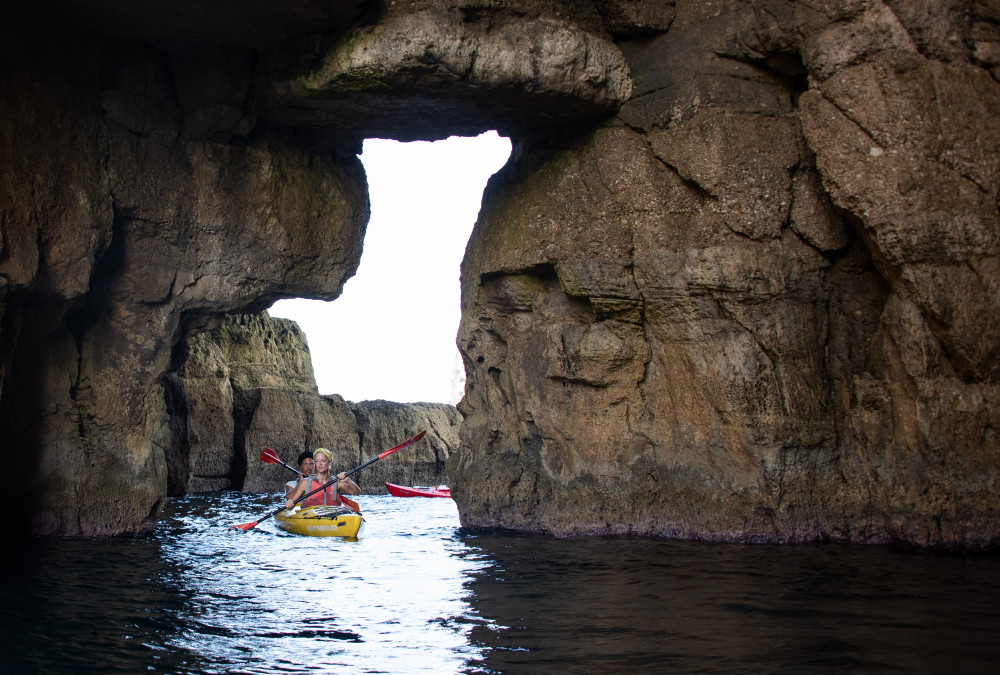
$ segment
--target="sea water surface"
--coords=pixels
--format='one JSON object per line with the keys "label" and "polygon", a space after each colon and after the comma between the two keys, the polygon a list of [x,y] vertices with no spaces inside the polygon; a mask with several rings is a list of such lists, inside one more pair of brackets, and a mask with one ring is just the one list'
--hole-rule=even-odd
{"label": "sea water surface", "polygon": [[8,547],[0,588],[0,673],[757,673],[863,672],[890,673],[996,672],[1000,658],[1000,557],[993,555],[927,555],[886,548],[827,545],[783,547],[604,538],[563,539],[461,529],[454,501],[444,499],[359,496],[367,523],[359,541],[292,536],[277,529],[270,518],[247,533],[227,526],[253,521],[277,507],[279,496],[220,493],[172,500],[156,533],[142,539],[34,539]]}

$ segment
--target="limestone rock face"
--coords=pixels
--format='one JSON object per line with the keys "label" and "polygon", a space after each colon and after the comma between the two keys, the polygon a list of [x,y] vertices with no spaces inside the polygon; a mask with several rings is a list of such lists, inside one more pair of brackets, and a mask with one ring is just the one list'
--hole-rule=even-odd
{"label": "limestone rock face", "polygon": [[[2,433],[4,450],[17,455],[3,494],[18,503],[31,497],[39,506],[35,532],[80,535],[135,533],[150,529],[166,496],[168,470],[163,451],[172,436],[167,406],[172,351],[184,338],[218,322],[222,316],[295,294],[334,298],[358,264],[369,207],[359,160],[335,159],[270,140],[234,145],[179,139],[180,108],[170,95],[167,61],[155,50],[131,46],[123,53],[94,35],[47,24],[33,14],[19,21],[16,13],[3,27],[3,62],[10,65],[11,93],[0,103],[4,242],[0,260],[3,345]],[[102,92],[131,92],[133,128],[122,127],[117,114],[104,115]]]}
{"label": "limestone rock face", "polygon": [[[116,0],[47,0],[13,8],[0,26],[0,394],[0,441],[7,467],[1,492],[10,502],[39,504],[32,532],[75,535],[128,534],[151,529],[167,493],[227,487],[265,490],[282,476],[251,471],[261,447],[270,445],[291,459],[296,449],[337,442],[347,465],[398,442],[413,425],[440,429],[406,464],[381,466],[363,481],[415,482],[445,462],[463,523],[556,533],[626,533],[719,540],[896,542],[930,548],[989,548],[1000,543],[998,400],[1000,193],[996,160],[1000,134],[1000,12],[989,2],[905,0],[675,0],[419,0],[135,3]],[[494,129],[512,136],[513,158],[491,182],[462,266],[461,348],[468,373],[457,452],[450,412],[316,396],[290,329],[231,323],[223,332],[254,328],[245,348],[223,334],[201,344],[196,336],[223,326],[226,315],[258,313],[282,296],[336,298],[358,263],[369,206],[357,152],[364,137],[428,140]],[[288,365],[292,380],[272,377]]]}
{"label": "limestone rock face", "polygon": [[268,446],[287,464],[296,468],[298,454],[326,446],[334,455],[334,471],[349,470],[424,429],[428,432],[423,441],[371,465],[352,477],[366,493],[386,493],[384,481],[405,484],[438,484],[447,482],[445,467],[449,454],[457,448],[460,417],[455,406],[427,403],[405,404],[382,401],[349,402],[337,395],[320,395],[315,384],[307,340],[295,322],[263,314],[231,317],[220,326],[187,341],[188,356],[178,373],[181,397],[187,397],[187,409],[178,409],[171,419],[173,427],[184,430],[165,453],[178,478],[169,485],[172,495],[236,488],[248,492],[283,492],[283,484],[295,476],[285,467],[260,461],[260,452]]}
{"label": "limestone rock face", "polygon": [[628,96],[632,86],[625,60],[602,26],[599,14],[585,3],[518,0],[500,3],[425,0],[407,3],[383,3],[376,23],[359,27],[318,54],[314,61],[303,62],[299,51],[271,50],[262,69],[264,83],[259,83],[262,118],[304,128],[326,123],[320,134],[333,138],[385,137],[406,140],[447,137],[454,134],[475,135],[492,128],[513,136],[549,124],[585,119],[614,111]]}
{"label": "limestone rock face", "polygon": [[[133,3],[116,0],[45,1],[11,7],[0,29],[0,60],[5,74],[0,119],[0,441],[11,462],[0,492],[11,503],[38,503],[31,532],[84,536],[139,533],[151,529],[169,490],[190,489],[188,466],[206,458],[184,411],[200,404],[201,433],[227,435],[230,423],[217,413],[229,406],[247,419],[232,422],[245,447],[257,447],[284,410],[292,390],[237,386],[243,372],[212,379],[194,369],[190,400],[179,376],[186,338],[220,325],[226,315],[259,311],[281,297],[336,298],[357,267],[368,211],[365,178],[355,153],[365,137],[432,138],[493,128],[523,130],[577,123],[611,112],[626,98],[630,85],[623,56],[602,24],[601,13],[587,3],[375,2],[230,2]],[[223,463],[194,474],[195,488],[224,485]],[[344,407],[312,400],[297,407],[307,423],[311,406]],[[186,447],[166,458],[164,448]],[[369,72],[377,86],[364,85]]]}
{"label": "limestone rock face", "polygon": [[430,485],[447,483],[446,463],[449,457],[458,447],[461,418],[455,406],[437,403],[398,403],[381,400],[352,403],[351,408],[357,421],[360,450],[356,466],[424,430],[428,431],[425,437],[411,448],[401,450],[368,467],[359,473],[363,482],[358,484],[365,490],[385,492],[384,482],[406,485]]}
{"label": "limestone rock face", "polygon": [[468,373],[461,446],[449,469],[464,524],[566,533],[626,533],[740,541],[894,541],[923,547],[986,548],[1000,542],[1000,500],[991,488],[1000,473],[997,304],[1000,183],[996,164],[1000,94],[990,50],[998,35],[997,13],[962,3],[877,2],[803,3],[766,1],[745,3],[677,2],[669,29],[654,37],[620,40],[635,86],[614,122],[556,145],[525,138],[508,166],[492,179],[463,266],[463,317],[459,340]]}
{"label": "limestone rock face", "polygon": [[[285,440],[294,431],[294,438],[301,442],[306,426],[302,408],[314,409],[319,400],[305,338],[298,326],[292,322],[273,320],[266,314],[232,317],[221,326],[187,341],[188,355],[178,374],[190,408],[180,417],[189,433],[188,444],[173,446],[167,453],[168,458],[174,456],[183,467],[176,484],[169,486],[173,495],[231,488],[260,463],[258,455],[268,441],[259,446],[255,455],[251,445],[270,433],[268,422],[276,422],[279,435]],[[294,457],[284,461],[294,466]]]}
{"label": "limestone rock face", "polygon": [[144,40],[171,50],[183,49],[188,46],[215,43],[257,48],[264,48],[286,40],[298,38],[337,28],[349,27],[364,17],[371,3],[360,0],[213,0],[174,0],[169,3],[137,3],[130,0],[37,0],[36,5],[55,15],[78,22],[92,30],[127,40]]}

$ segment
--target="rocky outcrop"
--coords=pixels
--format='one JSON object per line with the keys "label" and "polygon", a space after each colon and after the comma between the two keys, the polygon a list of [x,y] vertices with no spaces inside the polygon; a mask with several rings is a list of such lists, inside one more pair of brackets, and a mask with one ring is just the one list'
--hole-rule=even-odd
{"label": "rocky outcrop", "polygon": [[4,482],[4,497],[19,503],[30,498],[39,506],[34,532],[85,535],[132,533],[150,529],[166,496],[167,472],[163,449],[171,443],[163,386],[175,345],[229,313],[266,306],[277,297],[300,294],[335,298],[358,264],[369,207],[359,160],[316,154],[273,138],[230,144],[185,138],[180,126],[184,116],[172,85],[168,56],[145,45],[111,43],[89,33],[14,11],[3,26],[2,48],[9,93],[0,101],[2,225],[2,399],[0,403],[3,444],[17,464]]}
{"label": "rocky outcrop", "polygon": [[351,409],[357,421],[360,449],[357,464],[366,461],[424,429],[427,433],[423,439],[411,448],[393,454],[363,470],[360,486],[367,491],[385,492],[385,481],[402,485],[431,485],[448,483],[446,465],[449,457],[458,447],[461,418],[455,406],[438,403],[403,403],[375,400],[352,404]]}
{"label": "rocky outcrop", "polygon": [[1000,187],[995,160],[1000,134],[988,121],[1000,114],[994,55],[1000,17],[979,5],[944,3],[934,12],[917,2],[765,3],[677,3],[673,23],[661,36],[619,40],[636,85],[614,122],[558,145],[524,139],[512,163],[493,179],[463,265],[463,316],[460,340],[468,375],[461,448],[449,470],[464,523],[559,533],[626,533],[737,541],[892,541],[921,546],[985,548],[1000,542],[999,500],[991,488],[1000,471],[997,303]]}
{"label": "rocky outcrop", "polygon": [[[500,3],[423,1],[406,3],[383,3],[376,23],[356,27],[349,36],[317,51],[314,60],[304,61],[300,49],[270,51],[261,69],[261,116],[297,127],[328,143],[370,137],[386,137],[406,140],[446,138],[450,135],[476,135],[491,128],[513,137],[539,127],[588,119],[614,111],[627,98],[632,87],[624,57],[604,31],[598,13],[588,5],[548,0],[516,0]],[[314,127],[335,118],[336,129]]]}
{"label": "rocky outcrop", "polygon": [[[308,392],[235,383],[251,373],[181,372],[189,337],[221,325],[224,315],[258,312],[280,296],[336,297],[357,265],[367,214],[363,174],[354,153],[365,136],[426,140],[496,128],[514,140],[513,159],[491,183],[462,267],[463,317],[459,339],[468,373],[459,451],[448,455],[449,478],[464,523],[558,533],[626,533],[722,540],[900,542],[924,547],[987,548],[1000,542],[998,406],[998,131],[989,123],[1000,111],[1000,14],[985,2],[912,0],[528,1],[438,0],[315,3],[287,0],[243,12],[237,29],[228,0],[160,6],[115,0],[47,1],[10,12],[0,30],[6,94],[0,101],[0,436],[11,459],[2,494],[18,502],[42,494],[35,533],[126,534],[150,528],[170,485],[182,485],[186,460],[210,461],[198,439],[230,432],[224,414],[201,413],[197,399],[234,410],[231,467],[265,442],[297,398],[295,429],[324,414],[303,404]],[[359,448],[396,442],[397,422],[360,434],[390,403],[352,409]],[[206,464],[193,474],[211,488],[223,470]],[[324,438],[349,433],[334,421]]]}
{"label": "rocky outcrop", "polygon": [[[0,105],[0,186],[3,234],[0,255],[0,437],[13,458],[0,494],[17,504],[32,498],[39,504],[32,532],[77,535],[138,533],[153,528],[169,483],[183,480],[165,461],[164,451],[191,431],[171,422],[186,406],[175,377],[185,339],[218,325],[225,315],[257,311],[281,297],[335,298],[358,264],[368,209],[363,172],[354,153],[367,135],[412,138],[417,127],[393,130],[404,119],[420,119],[425,138],[496,127],[524,130],[581,121],[614,108],[628,89],[620,55],[589,6],[566,12],[561,3],[485,4],[342,2],[324,4],[291,0],[250,8],[226,1],[156,5],[99,0],[83,4],[48,0],[10,8],[0,29],[6,93]],[[484,69],[466,56],[483,44],[505,66]],[[518,102],[479,120],[475,100]],[[410,26],[404,15],[420,17],[421,35],[409,48]],[[379,82],[367,88],[355,86],[366,71]],[[388,59],[364,49],[366,43],[388,51]],[[342,74],[339,69],[336,53],[350,56]]]}
{"label": "rocky outcrop", "polygon": [[460,418],[455,406],[430,403],[405,404],[382,401],[349,402],[337,395],[320,395],[316,387],[307,340],[296,323],[283,319],[272,319],[267,313],[231,317],[221,326],[187,341],[188,355],[178,373],[179,397],[188,403],[170,418],[180,440],[166,450],[170,472],[169,492],[173,495],[227,489],[261,492],[278,491],[294,475],[285,467],[260,461],[260,452],[268,446],[287,464],[294,467],[301,452],[325,446],[334,453],[334,470],[349,470],[421,431],[427,431],[424,441],[352,476],[365,493],[386,493],[384,481],[400,484],[438,484],[447,482],[445,466],[449,454],[457,447]]}

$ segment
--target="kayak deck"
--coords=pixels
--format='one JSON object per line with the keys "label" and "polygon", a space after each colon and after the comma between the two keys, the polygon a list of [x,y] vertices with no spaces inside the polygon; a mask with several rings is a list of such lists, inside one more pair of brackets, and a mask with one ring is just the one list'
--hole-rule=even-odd
{"label": "kayak deck", "polygon": [[292,511],[282,510],[274,516],[278,527],[290,533],[309,536],[328,536],[355,539],[363,533],[364,519],[360,513],[355,513],[340,506],[320,506],[297,508]]}
{"label": "kayak deck", "polygon": [[451,498],[450,488],[443,486],[421,487],[410,487],[397,485],[386,482],[385,484],[390,495],[397,497],[438,497]]}

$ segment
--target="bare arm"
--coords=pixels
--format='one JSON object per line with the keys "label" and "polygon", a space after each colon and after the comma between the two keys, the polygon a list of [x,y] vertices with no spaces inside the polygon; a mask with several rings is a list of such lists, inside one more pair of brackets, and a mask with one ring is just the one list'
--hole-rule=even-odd
{"label": "bare arm", "polygon": [[306,489],[308,482],[306,478],[301,478],[296,486],[290,493],[286,494],[286,509],[292,509],[294,506],[296,501],[306,494]]}
{"label": "bare arm", "polygon": [[351,495],[359,495],[362,493],[360,487],[342,472],[343,473],[337,475],[338,481],[337,488],[339,493]]}

